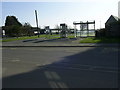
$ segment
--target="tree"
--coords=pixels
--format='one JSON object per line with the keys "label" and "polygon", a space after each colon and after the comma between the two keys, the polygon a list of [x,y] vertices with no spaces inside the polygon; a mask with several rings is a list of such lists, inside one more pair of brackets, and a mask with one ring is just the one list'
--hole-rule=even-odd
{"label": "tree", "polygon": [[7,16],[5,22],[5,31],[7,36],[18,36],[16,37],[20,36],[20,35],[19,31],[20,33],[20,28],[22,25],[15,16]]}
{"label": "tree", "polygon": [[[34,31],[32,31],[32,27],[31,26],[28,22],[24,24],[23,27],[24,27],[22,31],[23,32],[27,35],[28,36],[34,35]],[[24,30],[25,31],[23,31],[23,30]]]}
{"label": "tree", "polygon": [[27,27],[31,27],[30,23],[27,22],[22,26]]}
{"label": "tree", "polygon": [[14,25],[10,25],[12,26],[6,26],[5,29],[6,35],[12,37],[16,37],[20,36],[20,32],[19,34],[20,30],[20,26]]}
{"label": "tree", "polygon": [[22,25],[15,16],[7,16],[5,22],[5,26],[9,26],[13,25],[22,26]]}

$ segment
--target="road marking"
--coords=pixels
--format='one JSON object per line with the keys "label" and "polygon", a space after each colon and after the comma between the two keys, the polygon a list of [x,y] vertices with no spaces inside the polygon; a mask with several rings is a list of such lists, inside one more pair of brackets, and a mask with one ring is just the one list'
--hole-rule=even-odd
{"label": "road marking", "polygon": [[51,72],[52,77],[56,80],[60,80],[60,76],[55,72]]}
{"label": "road marking", "polygon": [[[49,81],[49,83],[52,88],[64,88],[68,90],[67,88],[69,87],[65,84],[65,83],[57,81]],[[58,90],[59,90],[60,89],[58,89]]]}
{"label": "road marking", "polygon": [[60,80],[60,76],[55,72],[45,71],[44,73],[48,79]]}
{"label": "road marking", "polygon": [[45,71],[44,73],[47,79],[53,79],[53,78],[49,71]]}
{"label": "road marking", "polygon": [[53,88],[59,88],[57,84],[55,84],[57,83],[53,81],[49,81],[49,85]]}
{"label": "road marking", "polygon": [[59,82],[57,83],[60,88],[68,88],[66,84],[62,82]]}

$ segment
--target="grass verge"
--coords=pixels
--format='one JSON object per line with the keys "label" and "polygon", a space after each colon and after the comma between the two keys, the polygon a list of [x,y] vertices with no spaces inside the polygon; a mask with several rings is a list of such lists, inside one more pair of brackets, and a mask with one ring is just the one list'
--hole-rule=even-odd
{"label": "grass verge", "polygon": [[[58,34],[54,34],[50,35],[42,34],[44,35],[39,35],[39,38],[38,36],[34,36],[28,37],[30,36],[22,37],[17,37],[19,38],[16,37],[12,38],[8,38],[7,40],[7,38],[3,40],[0,41],[4,42],[15,41],[20,40],[33,39],[41,38],[50,39],[59,39],[60,37],[60,35]],[[68,35],[68,38],[74,38],[74,35]]]}
{"label": "grass verge", "polygon": [[39,37],[37,36],[33,36],[29,37],[29,36],[24,37],[20,37],[16,38],[18,37],[12,38],[10,38],[2,40],[2,42],[7,42],[12,41],[21,40],[32,39],[43,38],[50,39],[54,39],[59,38],[59,35],[58,34],[54,34],[52,35],[39,35]]}
{"label": "grass verge", "polygon": [[99,38],[93,37],[90,37],[86,38],[80,41],[80,43],[120,43],[120,38],[104,38],[106,37]]}

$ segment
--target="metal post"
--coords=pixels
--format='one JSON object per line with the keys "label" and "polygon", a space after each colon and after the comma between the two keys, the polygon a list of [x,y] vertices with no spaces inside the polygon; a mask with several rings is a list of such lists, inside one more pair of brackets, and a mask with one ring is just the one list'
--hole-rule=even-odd
{"label": "metal post", "polygon": [[37,15],[37,11],[35,10],[36,22],[38,32],[38,36],[39,38],[39,34],[38,25],[38,20]]}
{"label": "metal post", "polygon": [[77,35],[76,29],[76,25],[74,23],[74,33],[76,38],[77,36],[76,33]]}
{"label": "metal post", "polygon": [[89,31],[88,28],[89,30],[88,25],[88,20],[87,22],[87,38],[89,35]]}
{"label": "metal post", "polygon": [[[76,38],[77,36],[77,27],[76,29]],[[75,25],[75,27],[76,27],[76,26]]]}
{"label": "metal post", "polygon": [[[81,37],[81,32],[82,32],[81,24],[80,24],[80,37]],[[80,22],[81,23],[81,22]]]}
{"label": "metal post", "polygon": [[82,37],[83,31],[83,23],[84,22],[80,21],[80,37]]}
{"label": "metal post", "polygon": [[94,31],[95,29],[95,20],[94,22]]}

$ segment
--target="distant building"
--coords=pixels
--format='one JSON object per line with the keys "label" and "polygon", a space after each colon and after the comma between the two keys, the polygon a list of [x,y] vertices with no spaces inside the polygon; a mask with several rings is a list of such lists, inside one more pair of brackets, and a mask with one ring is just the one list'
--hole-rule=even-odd
{"label": "distant building", "polygon": [[4,26],[0,27],[0,37],[5,37],[5,33]]}
{"label": "distant building", "polygon": [[31,28],[35,35],[41,34],[40,33],[40,29],[41,28],[33,27]]}
{"label": "distant building", "polygon": [[105,24],[106,36],[111,37],[119,37],[120,35],[120,18],[119,18],[115,16],[111,15],[108,20],[107,20]]}

